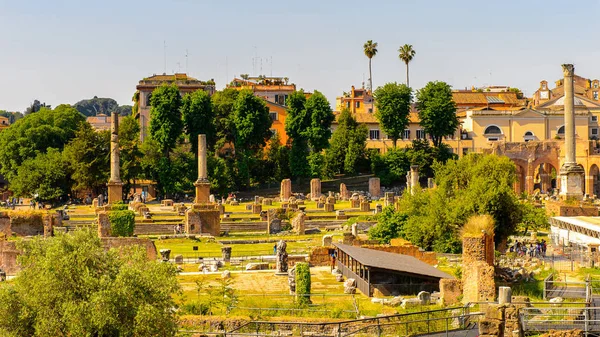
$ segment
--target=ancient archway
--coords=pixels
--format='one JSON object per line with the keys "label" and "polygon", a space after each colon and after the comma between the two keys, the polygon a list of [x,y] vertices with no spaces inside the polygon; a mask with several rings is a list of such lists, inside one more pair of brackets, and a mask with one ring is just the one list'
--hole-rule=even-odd
{"label": "ancient archway", "polygon": [[542,193],[550,193],[553,189],[557,188],[557,175],[558,173],[555,167],[551,163],[547,162],[542,162],[535,167],[534,176],[534,190],[538,189]]}
{"label": "ancient archway", "polygon": [[526,192],[526,187],[525,183],[526,177],[526,169],[522,166],[515,162],[516,170],[516,177],[514,185],[514,189],[515,193],[520,194],[524,192]]}

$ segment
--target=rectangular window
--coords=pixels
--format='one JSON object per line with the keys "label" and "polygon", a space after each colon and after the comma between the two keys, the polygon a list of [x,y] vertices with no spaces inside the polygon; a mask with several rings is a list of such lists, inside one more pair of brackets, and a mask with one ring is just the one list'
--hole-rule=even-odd
{"label": "rectangular window", "polygon": [[278,114],[275,112],[270,112],[269,114],[272,120],[273,121],[279,120],[278,119]]}
{"label": "rectangular window", "polygon": [[369,131],[369,139],[374,140],[378,140],[379,138],[379,130],[374,129]]}
{"label": "rectangular window", "polygon": [[499,140],[498,137],[490,137],[489,136],[488,141],[498,141]]}
{"label": "rectangular window", "polygon": [[284,95],[283,105],[282,103],[282,105],[286,106],[288,98],[288,95]]}
{"label": "rectangular window", "polygon": [[596,100],[598,100],[598,91],[594,91],[593,94],[593,98]]}
{"label": "rectangular window", "polygon": [[356,104],[356,108],[360,108],[360,101],[357,101]]}
{"label": "rectangular window", "polygon": [[425,134],[424,130],[417,130],[416,133],[416,138],[419,139],[424,139],[426,138],[426,134]]}
{"label": "rectangular window", "polygon": [[593,122],[597,122],[598,120],[598,116],[593,116],[595,115],[591,116],[591,121]]}
{"label": "rectangular window", "polygon": [[591,130],[591,134],[594,135],[598,135],[598,129],[596,128],[592,128]]}
{"label": "rectangular window", "polygon": [[405,129],[402,136],[402,139],[409,140],[410,138],[410,131],[409,129]]}
{"label": "rectangular window", "polygon": [[350,103],[351,105],[350,101],[347,101],[346,104],[346,106],[349,110],[350,107]]}
{"label": "rectangular window", "polygon": [[275,97],[274,102],[277,104],[279,104],[279,95],[277,94],[275,94]]}
{"label": "rectangular window", "polygon": [[371,113],[373,112],[373,109],[371,108],[369,108],[368,112]]}

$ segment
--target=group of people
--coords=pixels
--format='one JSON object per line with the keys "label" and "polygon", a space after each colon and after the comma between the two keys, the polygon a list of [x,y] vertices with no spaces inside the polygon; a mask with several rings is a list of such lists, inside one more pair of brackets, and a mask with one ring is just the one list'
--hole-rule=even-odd
{"label": "group of people", "polygon": [[509,247],[509,252],[514,253],[521,257],[525,256],[534,257],[546,257],[547,244],[545,240],[538,241],[534,244],[535,243],[529,243],[529,247],[526,242],[520,242],[517,240],[515,240],[515,243]]}

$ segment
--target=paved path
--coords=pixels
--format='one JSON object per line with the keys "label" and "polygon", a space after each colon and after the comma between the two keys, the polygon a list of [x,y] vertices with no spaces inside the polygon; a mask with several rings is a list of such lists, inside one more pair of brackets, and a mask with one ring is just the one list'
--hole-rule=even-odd
{"label": "paved path", "polygon": [[468,330],[448,331],[450,332],[436,333],[432,334],[420,335],[418,336],[437,337],[447,337],[445,336],[454,337],[477,337],[479,334],[478,326],[476,324],[474,327]]}

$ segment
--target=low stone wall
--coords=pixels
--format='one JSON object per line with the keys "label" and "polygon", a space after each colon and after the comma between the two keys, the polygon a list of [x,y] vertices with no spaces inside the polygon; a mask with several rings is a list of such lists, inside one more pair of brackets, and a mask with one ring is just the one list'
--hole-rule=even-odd
{"label": "low stone wall", "polygon": [[439,285],[440,293],[440,298],[442,305],[452,305],[460,302],[460,298],[462,295],[462,284],[461,280],[453,279],[440,279]]}
{"label": "low stone wall", "polygon": [[568,205],[563,202],[559,201],[546,201],[545,206],[546,214],[549,216],[599,216],[599,211],[598,207],[591,205]]}
{"label": "low stone wall", "polygon": [[26,236],[43,235],[44,233],[43,212],[37,211],[18,211],[9,213],[10,221],[10,228],[12,232],[17,236]]}
{"label": "low stone wall", "polygon": [[330,247],[316,247],[311,250],[311,251],[309,255],[309,261],[308,261],[311,266],[329,266],[330,264],[330,260],[329,251]]}
{"label": "low stone wall", "polygon": [[494,277],[495,270],[494,267],[489,265],[483,261],[476,261],[467,265],[463,263],[463,303],[489,301],[494,301],[496,295],[496,291]]}
{"label": "low stone wall", "polygon": [[108,250],[112,248],[119,249],[123,247],[136,246],[141,246],[145,248],[147,255],[149,260],[157,260],[157,250],[155,245],[153,241],[149,239],[145,238],[139,238],[117,237],[102,237],[101,240],[104,248]]}

